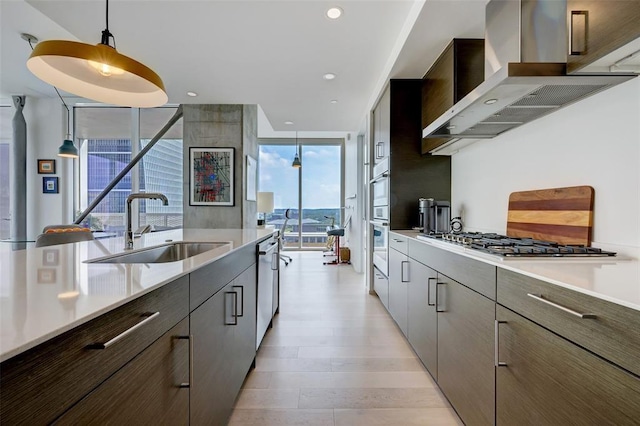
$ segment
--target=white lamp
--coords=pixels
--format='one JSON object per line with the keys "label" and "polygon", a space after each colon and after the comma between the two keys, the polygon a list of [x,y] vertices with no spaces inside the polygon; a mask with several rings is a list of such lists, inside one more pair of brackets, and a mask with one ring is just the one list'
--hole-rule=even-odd
{"label": "white lamp", "polygon": [[266,213],[273,213],[274,209],[274,192],[257,192],[257,202],[258,222],[258,226],[263,227],[266,221]]}

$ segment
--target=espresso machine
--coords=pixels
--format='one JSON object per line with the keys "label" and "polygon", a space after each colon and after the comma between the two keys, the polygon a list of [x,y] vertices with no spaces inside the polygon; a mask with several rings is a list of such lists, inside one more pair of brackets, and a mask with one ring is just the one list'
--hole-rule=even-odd
{"label": "espresso machine", "polygon": [[450,211],[450,201],[437,201],[432,198],[419,198],[419,226],[424,234],[438,234],[450,232],[450,224],[451,220]]}

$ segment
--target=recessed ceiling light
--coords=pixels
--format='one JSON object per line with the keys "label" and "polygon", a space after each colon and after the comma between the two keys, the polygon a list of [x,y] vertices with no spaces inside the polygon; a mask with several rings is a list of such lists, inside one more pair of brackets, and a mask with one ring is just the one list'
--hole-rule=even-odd
{"label": "recessed ceiling light", "polygon": [[334,100],[336,99],[332,100],[329,102],[332,104],[337,104],[338,102],[338,100]]}
{"label": "recessed ceiling light", "polygon": [[287,125],[292,125],[295,124],[291,121],[285,121],[284,124]]}
{"label": "recessed ceiling light", "polygon": [[336,78],[336,74],[331,73],[327,73],[323,75],[323,78],[326,80],[332,80]]}
{"label": "recessed ceiling light", "polygon": [[337,7],[331,7],[331,8],[327,10],[326,15],[328,18],[333,20],[337,19],[342,15],[343,11],[341,8]]}
{"label": "recessed ceiling light", "polygon": [[486,105],[490,105],[495,103],[499,100],[495,99],[489,99],[484,102]]}
{"label": "recessed ceiling light", "polygon": [[189,91],[188,90],[187,95],[191,97],[195,97],[199,95],[197,93],[192,91]]}

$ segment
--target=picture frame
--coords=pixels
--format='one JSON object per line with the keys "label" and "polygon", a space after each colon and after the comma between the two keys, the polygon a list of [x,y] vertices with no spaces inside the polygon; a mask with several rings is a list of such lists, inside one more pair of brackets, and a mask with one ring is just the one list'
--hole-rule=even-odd
{"label": "picture frame", "polygon": [[245,197],[247,201],[257,201],[257,162],[254,158],[247,154],[246,159],[246,195]]}
{"label": "picture frame", "polygon": [[37,268],[37,284],[51,284],[56,283],[57,279],[57,274],[55,268]]}
{"label": "picture frame", "polygon": [[55,159],[39,159],[37,160],[38,168],[38,174],[55,174]]}
{"label": "picture frame", "polygon": [[59,193],[58,178],[59,177],[43,177],[43,193],[48,194],[55,194]]}
{"label": "picture frame", "polygon": [[44,249],[42,255],[42,265],[45,266],[58,266],[59,264],[59,249]]}
{"label": "picture frame", "polygon": [[189,204],[195,206],[234,206],[234,160],[235,148],[191,147],[189,151]]}

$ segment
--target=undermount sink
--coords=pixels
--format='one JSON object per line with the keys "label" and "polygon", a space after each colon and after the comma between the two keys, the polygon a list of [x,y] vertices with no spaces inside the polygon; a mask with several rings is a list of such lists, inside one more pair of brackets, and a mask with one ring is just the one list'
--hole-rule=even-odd
{"label": "undermount sink", "polygon": [[121,253],[105,257],[95,259],[87,260],[86,263],[122,263],[126,264],[133,263],[164,263],[184,260],[193,256],[212,250],[226,246],[230,247],[230,243],[226,242],[203,243],[197,242],[174,242],[162,245],[130,252]]}

